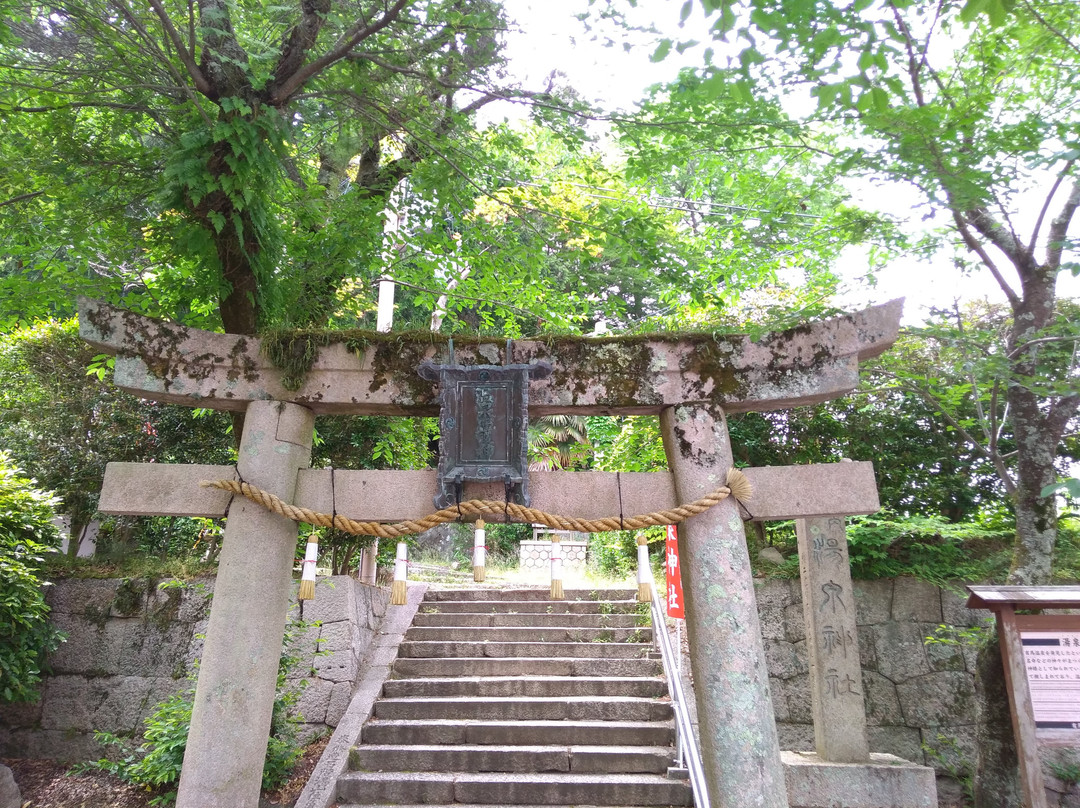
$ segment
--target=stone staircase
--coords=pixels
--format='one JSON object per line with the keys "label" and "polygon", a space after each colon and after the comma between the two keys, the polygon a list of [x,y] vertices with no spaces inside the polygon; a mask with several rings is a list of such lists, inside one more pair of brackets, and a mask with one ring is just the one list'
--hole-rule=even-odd
{"label": "stone staircase", "polygon": [[674,758],[674,725],[660,660],[649,657],[652,630],[646,617],[639,616],[633,590],[567,591],[565,601],[549,601],[547,589],[493,590],[430,590],[399,648],[397,661],[336,789],[340,808],[364,805],[585,806],[690,806],[693,798],[687,782],[666,776]]}

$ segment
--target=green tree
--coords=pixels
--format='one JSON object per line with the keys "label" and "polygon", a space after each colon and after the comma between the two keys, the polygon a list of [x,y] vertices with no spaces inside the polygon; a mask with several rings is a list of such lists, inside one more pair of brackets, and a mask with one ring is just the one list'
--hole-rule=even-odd
{"label": "green tree", "polygon": [[[924,3],[873,0],[847,5],[814,5],[762,0],[709,3],[719,10],[716,33],[744,40],[740,55],[742,82],[768,94],[800,83],[819,99],[818,116],[831,118],[858,139],[858,147],[837,151],[842,169],[915,186],[923,195],[927,211],[950,223],[943,236],[957,239],[957,263],[994,278],[1008,302],[1011,315],[1001,355],[1009,381],[1002,388],[1016,445],[1015,478],[1011,492],[1018,523],[1011,583],[1047,583],[1058,521],[1053,499],[1041,493],[1054,482],[1058,447],[1080,408],[1075,357],[1076,325],[1060,316],[1056,303],[1056,278],[1062,270],[1076,270],[1071,233],[1080,193],[1074,169],[1078,155],[1076,106],[1063,100],[1074,97],[1080,52],[1080,26],[1070,10],[1056,3],[1017,3],[1006,15],[1003,3],[964,3],[952,0]],[[766,62],[763,50],[752,45],[764,32],[778,58]],[[976,22],[980,10],[986,8],[994,25]],[[1035,216],[1025,216],[1033,195]]]}
{"label": "green tree", "polygon": [[59,547],[60,535],[54,524],[56,500],[38,488],[15,467],[9,455],[0,451],[0,589],[3,593],[0,603],[0,702],[35,701],[38,697],[37,687],[47,654],[57,648],[64,636],[50,623],[39,571],[44,553],[55,551]]}
{"label": "green tree", "polygon": [[[786,0],[703,0],[706,12],[716,12],[715,35],[737,45],[741,89],[774,95],[802,86],[818,99],[814,125],[838,127],[858,144],[836,152],[842,169],[877,179],[910,184],[922,194],[923,214],[945,224],[940,235],[960,266],[994,279],[1010,308],[1002,349],[984,351],[997,379],[1015,448],[1011,479],[1016,528],[1010,584],[1049,584],[1059,516],[1051,493],[1059,447],[1080,409],[1077,322],[1062,319],[1056,299],[1056,278],[1061,271],[1076,271],[1074,226],[1080,195],[1075,163],[1080,156],[1076,96],[1080,49],[1080,24],[1070,5],[1053,2],[862,0],[852,3],[803,3]],[[981,655],[978,677],[980,697],[976,805],[1020,805],[1008,714],[1002,710],[998,650],[993,644]],[[970,410],[981,405],[975,386],[946,385],[929,390],[952,406],[955,394],[971,396]],[[980,435],[969,433],[977,445],[986,446]]]}
{"label": "green tree", "polygon": [[[347,279],[369,280],[382,248],[382,211],[395,187],[407,176],[421,190],[470,171],[468,144],[461,138],[475,109],[512,91],[496,87],[504,16],[494,0],[402,0],[351,4],[322,0],[272,6],[205,0],[189,4],[165,0],[140,7],[122,0],[75,0],[59,5],[10,2],[0,43],[0,111],[5,127],[0,212],[9,236],[0,267],[8,323],[69,310],[72,289],[123,300],[129,306],[249,334],[276,321],[325,324]],[[460,99],[462,88],[481,88],[468,99]]]}
{"label": "green tree", "polygon": [[[78,537],[95,514],[106,463],[113,461],[144,462],[231,462],[226,415],[208,413],[200,418],[190,409],[144,401],[123,392],[86,369],[94,359],[93,351],[79,338],[75,321],[43,323],[0,336],[0,448],[7,449],[20,465],[58,495],[61,511],[70,518],[71,536]],[[79,542],[71,541],[70,550],[73,555]]]}
{"label": "green tree", "polygon": [[[831,145],[820,133],[810,133],[784,113],[777,101],[751,97],[738,90],[735,71],[714,69],[704,72],[685,69],[674,83],[653,87],[634,115],[616,121],[620,144],[626,153],[626,172],[631,185],[677,217],[677,228],[686,246],[680,254],[680,287],[666,299],[685,316],[687,303],[698,320],[711,309],[714,324],[721,322],[730,328],[781,327],[823,313],[839,283],[835,267],[843,248],[882,239],[892,230],[889,221],[847,204],[847,191],[839,184],[837,168],[823,151]],[[772,298],[770,311],[754,313],[756,293]],[[700,324],[683,320],[680,325],[700,328]],[[776,300],[776,291],[786,287],[787,293]]]}

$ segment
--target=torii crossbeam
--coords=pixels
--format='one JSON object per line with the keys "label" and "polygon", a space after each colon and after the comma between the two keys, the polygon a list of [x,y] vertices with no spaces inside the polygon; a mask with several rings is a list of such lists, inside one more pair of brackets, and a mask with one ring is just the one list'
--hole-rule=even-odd
{"label": "torii crossbeam", "polygon": [[[286,389],[282,372],[264,357],[260,339],[198,331],[83,300],[79,307],[81,336],[97,349],[116,356],[114,381],[141,398],[246,413],[237,469],[243,479],[286,500],[324,509],[329,500],[353,518],[392,521],[434,495],[434,475],[423,472],[339,472],[332,491],[328,473],[308,469],[315,414],[435,415],[436,386],[414,373],[422,359],[438,361],[445,350],[438,336],[374,335],[323,348],[297,390]],[[516,342],[513,362],[549,361],[555,371],[530,387],[530,414],[659,414],[670,474],[621,476],[624,497],[649,500],[647,510],[693,500],[717,487],[733,462],[724,413],[781,409],[838,398],[857,387],[859,362],[884,352],[897,338],[902,301],[761,337],[703,335],[599,340],[561,339]],[[242,499],[232,504],[226,528],[178,799],[178,808],[255,808],[270,721],[278,655],[284,630],[297,525]],[[712,796],[718,805],[786,808],[787,801],[750,568],[738,505],[731,498],[684,523],[679,550],[689,577],[684,583],[704,760]],[[802,470],[750,469],[758,490],[754,508],[759,519],[873,512],[878,505],[869,464],[848,463]],[[198,478],[232,475],[232,468],[111,465],[107,473],[101,508],[105,512],[221,515],[229,496],[197,487]],[[568,490],[589,491],[600,505],[615,494],[613,475],[595,475],[586,489],[578,475],[569,486],[551,474],[531,478],[536,499],[553,503],[551,510],[589,509]],[[459,344],[458,362],[482,364],[502,360],[498,343]],[[834,474],[834,484],[821,485],[821,474]]]}

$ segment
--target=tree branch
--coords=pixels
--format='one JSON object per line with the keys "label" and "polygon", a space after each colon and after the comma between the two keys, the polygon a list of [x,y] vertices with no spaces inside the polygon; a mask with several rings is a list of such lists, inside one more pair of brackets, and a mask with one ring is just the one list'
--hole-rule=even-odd
{"label": "tree branch", "polygon": [[964,439],[974,451],[992,464],[1007,493],[1011,496],[1016,492],[1016,485],[1004,463],[1003,457],[998,453],[992,452],[978,441],[960,422],[942,406],[940,401],[928,390],[917,385],[905,381],[895,374],[878,369],[878,373],[897,382],[899,389],[917,395],[934,408]]}
{"label": "tree branch", "polygon": [[1039,232],[1053,198],[1070,170],[1074,164],[1076,160],[1070,160],[1058,175],[1044,201],[1032,231],[1031,241],[1028,246],[1028,252],[1033,257]]}
{"label": "tree branch", "polygon": [[1070,193],[1058,215],[1051,223],[1048,233],[1047,256],[1047,267],[1056,273],[1060,266],[1061,257],[1064,247],[1068,229],[1080,203],[1080,183],[1074,177]]}
{"label": "tree branch", "polygon": [[199,103],[197,98],[167,55],[161,51],[156,40],[151,37],[145,27],[130,11],[122,0],[117,0],[113,4],[138,32],[140,36],[155,53],[173,79],[183,90],[192,102],[205,123],[210,124],[211,118]]}
{"label": "tree branch", "polygon": [[302,66],[310,49],[314,46],[325,20],[331,9],[330,0],[301,0],[300,4],[302,12],[301,20],[293,27],[283,44],[277,64],[273,70],[269,93],[273,97],[281,84],[290,76],[296,73]]}
{"label": "tree branch", "polygon": [[991,273],[1006,296],[1014,310],[1020,305],[1021,299],[1009,285],[996,265],[968,227],[962,215],[954,209],[952,213],[959,232],[968,248],[976,254]]}
{"label": "tree branch", "polygon": [[196,89],[203,94],[209,96],[211,89],[209,83],[194,59],[193,52],[189,51],[167,13],[159,0],[148,0],[151,6],[158,17],[166,34],[176,49],[179,57],[193,81]]}
{"label": "tree branch", "polygon": [[283,104],[307,82],[327,67],[344,58],[356,45],[387,27],[397,19],[411,0],[395,0],[394,4],[388,7],[378,21],[370,23],[363,19],[356,23],[343,35],[329,52],[300,68],[290,76],[282,80],[270,97],[272,103],[279,106]]}
{"label": "tree branch", "polygon": [[1030,13],[1038,20],[1040,24],[1056,37],[1065,43],[1067,47],[1080,54],[1080,47],[1054,26],[1041,14],[1029,0],[1024,0],[1024,3]]}
{"label": "tree branch", "polygon": [[209,87],[208,97],[213,100],[232,95],[245,95],[251,88],[248,67],[248,55],[238,40],[231,20],[230,3],[226,0],[198,0],[203,36],[202,63],[200,68],[206,77]]}
{"label": "tree branch", "polygon": [[984,206],[965,211],[965,217],[980,234],[996,247],[1019,269],[1028,264],[1030,259],[1023,245],[1015,235],[1004,227]]}
{"label": "tree branch", "polygon": [[29,200],[45,194],[47,191],[38,191],[21,194],[0,202],[0,207],[16,204],[20,202]]}
{"label": "tree branch", "polygon": [[1080,393],[1075,393],[1061,398],[1051,404],[1046,417],[1046,426],[1058,440],[1064,431],[1070,420],[1075,417],[1080,409]]}
{"label": "tree branch", "polygon": [[103,102],[74,102],[49,106],[30,107],[20,106],[7,107],[5,111],[28,113],[43,113],[70,109],[93,108],[105,108],[143,112],[148,114],[152,111],[148,107],[141,105],[101,101]]}

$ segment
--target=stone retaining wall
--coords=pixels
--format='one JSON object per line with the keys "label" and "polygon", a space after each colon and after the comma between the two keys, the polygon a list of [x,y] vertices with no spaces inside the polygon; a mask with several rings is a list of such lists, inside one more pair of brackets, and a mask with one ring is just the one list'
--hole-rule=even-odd
{"label": "stone retaining wall", "polygon": [[[942,624],[964,628],[980,624],[991,613],[966,609],[964,595],[912,578],[854,582],[859,653],[871,751],[891,753],[911,761],[942,767],[934,752],[951,762],[974,762],[974,686],[975,652],[971,646],[956,642],[926,642],[926,638],[937,635]],[[779,736],[784,749],[813,749],[814,743],[800,581],[759,580],[757,595]]]}
{"label": "stone retaining wall", "polygon": [[[61,582],[47,592],[56,622],[69,638],[51,658],[52,674],[46,678],[38,704],[0,707],[0,757],[46,757],[85,761],[103,752],[93,738],[93,729],[134,735],[153,705],[190,682],[187,677],[200,653],[212,584],[162,589],[143,581],[86,580]],[[962,644],[924,642],[942,625],[973,627],[990,614],[967,610],[962,595],[910,578],[854,583],[863,689],[866,694],[870,748],[943,769],[942,761],[967,764],[974,760],[974,650]],[[322,623],[297,640],[298,673],[311,672],[298,708],[312,731],[336,726],[350,699],[360,662],[385,613],[388,591],[363,585],[348,576],[319,580],[316,599],[305,604],[305,619]],[[758,580],[757,597],[781,748],[806,751],[814,747],[800,584],[797,580]]]}
{"label": "stone retaining wall", "polygon": [[[51,674],[42,682],[42,698],[34,705],[8,705],[0,708],[0,757],[55,758],[74,761],[97,758],[105,752],[92,736],[95,729],[129,737],[140,733],[142,721],[157,703],[194,682],[188,678],[200,654],[208,617],[213,581],[164,588],[144,580],[74,580],[57,583],[46,591],[54,621],[69,637],[50,658]],[[302,659],[295,672],[306,675],[307,685],[297,706],[309,733],[335,726],[347,707],[361,658],[383,617],[388,599],[386,590],[365,586],[344,575],[319,581],[315,600],[306,602],[304,619],[322,622],[295,639],[295,653]]]}

